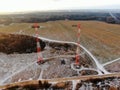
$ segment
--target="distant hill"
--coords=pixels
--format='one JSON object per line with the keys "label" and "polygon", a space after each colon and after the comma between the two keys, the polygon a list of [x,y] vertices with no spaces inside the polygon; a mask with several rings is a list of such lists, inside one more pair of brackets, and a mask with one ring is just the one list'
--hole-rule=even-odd
{"label": "distant hill", "polygon": [[[79,11],[75,10],[77,11],[59,11],[43,12],[35,12],[25,13],[17,14],[1,15],[0,18],[0,23],[3,24],[8,24],[17,22],[26,23],[41,22],[51,21],[62,20],[91,20],[104,21],[104,22],[116,24],[116,23],[119,24],[120,22],[116,21],[109,13],[109,11],[102,11],[104,12],[100,11]],[[118,17],[120,17],[120,14],[116,11],[117,12],[112,12],[116,14],[117,14]]]}

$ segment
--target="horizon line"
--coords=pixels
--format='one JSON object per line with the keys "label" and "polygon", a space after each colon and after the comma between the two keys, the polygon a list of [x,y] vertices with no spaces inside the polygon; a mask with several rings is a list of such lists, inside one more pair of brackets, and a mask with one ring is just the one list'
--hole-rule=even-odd
{"label": "horizon line", "polygon": [[[74,11],[84,11],[82,10],[87,11],[91,12],[89,11],[96,12],[97,9],[97,12],[101,11],[115,11],[120,10],[119,8],[117,9],[105,9],[101,8],[93,9],[89,8],[91,9],[68,9],[54,10],[32,10],[20,11],[6,12],[0,12],[0,15],[4,15],[13,14],[24,14],[38,12],[54,12],[67,11],[69,12]],[[100,11],[98,11],[98,10],[99,10]]]}

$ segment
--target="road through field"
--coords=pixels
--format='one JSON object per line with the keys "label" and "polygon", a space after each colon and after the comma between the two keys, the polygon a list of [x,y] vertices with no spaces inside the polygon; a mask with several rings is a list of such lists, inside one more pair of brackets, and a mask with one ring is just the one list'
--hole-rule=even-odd
{"label": "road through field", "polygon": [[118,58],[116,59],[111,61],[103,64],[103,66],[106,66],[115,62],[120,61],[120,58]]}

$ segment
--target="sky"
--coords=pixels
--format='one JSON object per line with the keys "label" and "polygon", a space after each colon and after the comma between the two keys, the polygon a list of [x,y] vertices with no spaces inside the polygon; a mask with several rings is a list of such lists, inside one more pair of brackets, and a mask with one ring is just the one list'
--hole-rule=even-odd
{"label": "sky", "polygon": [[0,13],[5,13],[18,12],[33,11],[41,11],[56,10],[65,10],[80,9],[120,9],[120,0],[0,0]]}

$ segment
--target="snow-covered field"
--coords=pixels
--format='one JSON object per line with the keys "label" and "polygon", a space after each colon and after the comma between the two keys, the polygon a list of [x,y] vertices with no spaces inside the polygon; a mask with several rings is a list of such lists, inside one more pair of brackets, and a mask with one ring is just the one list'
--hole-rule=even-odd
{"label": "snow-covered field", "polygon": [[16,72],[17,72],[25,67],[36,60],[36,54],[35,53],[27,54],[11,54],[7,55],[7,54],[0,53],[0,68],[1,66],[0,71],[0,81],[4,81],[3,80]]}
{"label": "snow-covered field", "polygon": [[[71,67],[71,63],[75,63],[75,61],[71,55],[73,55],[75,54],[75,50],[74,45],[69,47],[67,51],[63,43],[63,46],[59,47],[59,50],[58,47],[61,44],[55,44],[54,47],[49,47],[52,45],[50,44],[47,45],[51,45],[50,46],[46,46],[44,51],[42,51],[43,58],[56,57],[54,58],[51,60],[53,61],[49,61],[43,64],[44,65],[39,65],[36,63],[37,59],[37,55],[36,53],[22,54],[15,54],[17,53],[11,54],[6,54],[0,53],[0,68],[1,66],[0,75],[0,84],[15,82],[23,81],[28,80],[48,79],[55,78],[70,77],[74,76],[78,76],[78,72],[72,68]],[[81,56],[81,66],[83,63],[83,66],[88,68],[90,67],[92,68],[96,66],[91,62],[93,61],[88,60],[88,62],[85,58],[85,56],[83,56],[83,59]],[[61,64],[61,60],[65,60],[65,64]],[[57,57],[58,56],[59,56],[62,55],[65,57]],[[82,71],[80,71],[79,74],[82,73]],[[68,54],[70,57],[67,57]],[[52,44],[53,45],[53,42]],[[89,73],[90,75],[90,72]]]}

